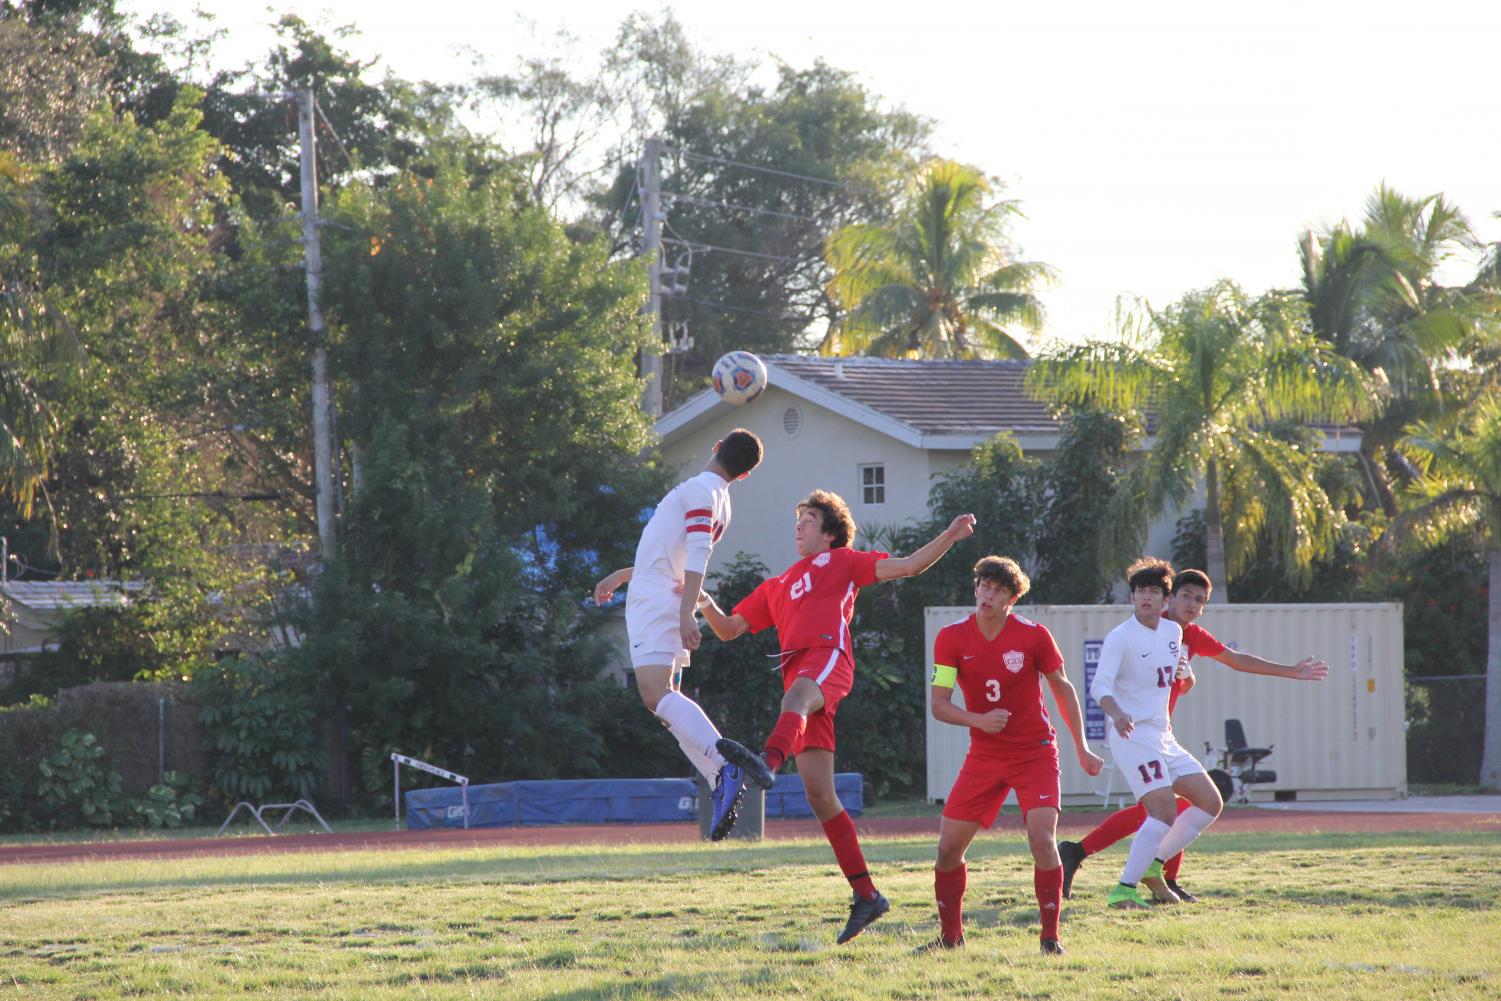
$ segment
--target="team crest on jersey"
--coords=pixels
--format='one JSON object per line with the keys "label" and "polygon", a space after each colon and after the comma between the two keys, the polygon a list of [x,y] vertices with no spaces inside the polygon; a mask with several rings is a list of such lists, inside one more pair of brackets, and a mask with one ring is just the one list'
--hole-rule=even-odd
{"label": "team crest on jersey", "polygon": [[831,551],[825,551],[815,556],[812,562],[815,567],[822,567],[828,565],[831,559]]}
{"label": "team crest on jersey", "polygon": [[1179,648],[1179,644],[1175,641],[1169,641],[1169,648],[1171,654],[1177,655]]}
{"label": "team crest on jersey", "polygon": [[1023,651],[1009,650],[1003,654],[1003,661],[1007,669],[1013,673],[1017,673],[1023,668],[1025,657]]}

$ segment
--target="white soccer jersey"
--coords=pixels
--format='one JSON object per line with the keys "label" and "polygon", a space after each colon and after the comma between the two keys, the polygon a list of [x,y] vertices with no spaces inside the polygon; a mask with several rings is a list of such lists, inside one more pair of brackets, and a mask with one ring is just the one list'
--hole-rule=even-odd
{"label": "white soccer jersey", "polygon": [[1165,730],[1170,729],[1169,702],[1172,682],[1182,651],[1182,626],[1166,618],[1161,618],[1155,630],[1144,626],[1134,615],[1110,632],[1105,639],[1090,692],[1096,704],[1106,695],[1113,696],[1121,709],[1130,715],[1136,723],[1153,723]]}
{"label": "white soccer jersey", "polygon": [[635,557],[632,583],[651,582],[649,578],[659,578],[658,583],[681,584],[686,570],[704,574],[713,547],[729,524],[731,513],[728,482],[715,473],[706,470],[676,486],[662,498],[641,535]]}

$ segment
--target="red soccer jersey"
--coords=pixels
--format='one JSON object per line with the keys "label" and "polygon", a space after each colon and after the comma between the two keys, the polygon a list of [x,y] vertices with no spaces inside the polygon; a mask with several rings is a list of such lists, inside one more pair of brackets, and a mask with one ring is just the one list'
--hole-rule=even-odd
{"label": "red soccer jersey", "polygon": [[1040,677],[1062,668],[1064,662],[1053,636],[1044,626],[1012,612],[994,640],[987,640],[979,629],[975,615],[941,629],[934,643],[934,667],[954,667],[967,710],[981,714],[1000,707],[1011,713],[1004,729],[994,735],[971,727],[971,753],[1008,754],[1035,750],[1056,737],[1041,696]]}
{"label": "red soccer jersey", "polygon": [[[1183,647],[1187,658],[1206,656],[1214,657],[1225,651],[1226,647],[1204,628],[1194,623],[1183,627]],[[1179,697],[1184,691],[1184,681],[1175,678],[1171,686],[1169,702],[1169,716],[1171,716]]]}
{"label": "red soccer jersey", "polygon": [[876,582],[876,563],[890,555],[877,551],[863,551],[840,547],[815,554],[799,561],[778,577],[767,579],[733,608],[733,612],[746,620],[752,632],[758,632],[770,626],[776,626],[781,650],[791,651],[820,647],[834,647],[849,651],[851,647],[848,625],[852,618],[858,589]]}

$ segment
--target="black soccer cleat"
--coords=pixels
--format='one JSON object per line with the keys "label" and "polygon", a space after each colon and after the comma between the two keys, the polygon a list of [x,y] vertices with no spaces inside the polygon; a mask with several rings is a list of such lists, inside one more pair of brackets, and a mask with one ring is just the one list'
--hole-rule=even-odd
{"label": "black soccer cleat", "polygon": [[855,938],[867,927],[890,910],[889,900],[882,894],[877,892],[875,897],[867,899],[855,893],[847,924],[836,940],[836,944],[843,944]]}
{"label": "black soccer cleat", "polygon": [[719,772],[711,799],[713,807],[710,841],[720,841],[729,835],[738,818],[738,810],[744,795],[745,783],[744,769],[727,761]]}
{"label": "black soccer cleat", "polygon": [[725,760],[743,769],[747,778],[764,790],[770,790],[775,783],[775,775],[761,756],[738,742],[728,738],[721,738],[716,743],[716,749]]}
{"label": "black soccer cleat", "polygon": [[1058,939],[1054,938],[1041,938],[1041,953],[1044,955],[1064,955],[1065,951]]}
{"label": "black soccer cleat", "polygon": [[1176,881],[1172,879],[1166,879],[1165,881],[1168,888],[1172,890],[1179,898],[1182,902],[1194,903],[1199,902],[1199,898],[1185,889],[1178,885]]}
{"label": "black soccer cleat", "polygon": [[1087,855],[1080,844],[1072,841],[1060,841],[1057,845],[1063,868],[1062,896],[1067,899],[1071,899],[1071,893],[1074,877]]}
{"label": "black soccer cleat", "polygon": [[944,951],[964,948],[966,942],[962,933],[957,940],[951,941],[945,938],[941,934],[933,940],[918,947],[913,952],[917,955],[926,955]]}

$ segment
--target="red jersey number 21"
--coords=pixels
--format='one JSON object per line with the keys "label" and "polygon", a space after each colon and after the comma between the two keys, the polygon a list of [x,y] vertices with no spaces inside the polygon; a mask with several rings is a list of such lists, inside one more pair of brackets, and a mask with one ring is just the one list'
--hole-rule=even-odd
{"label": "red jersey number 21", "polygon": [[813,584],[810,572],[805,572],[799,579],[794,582],[789,591],[790,598],[795,601],[812,590]]}

